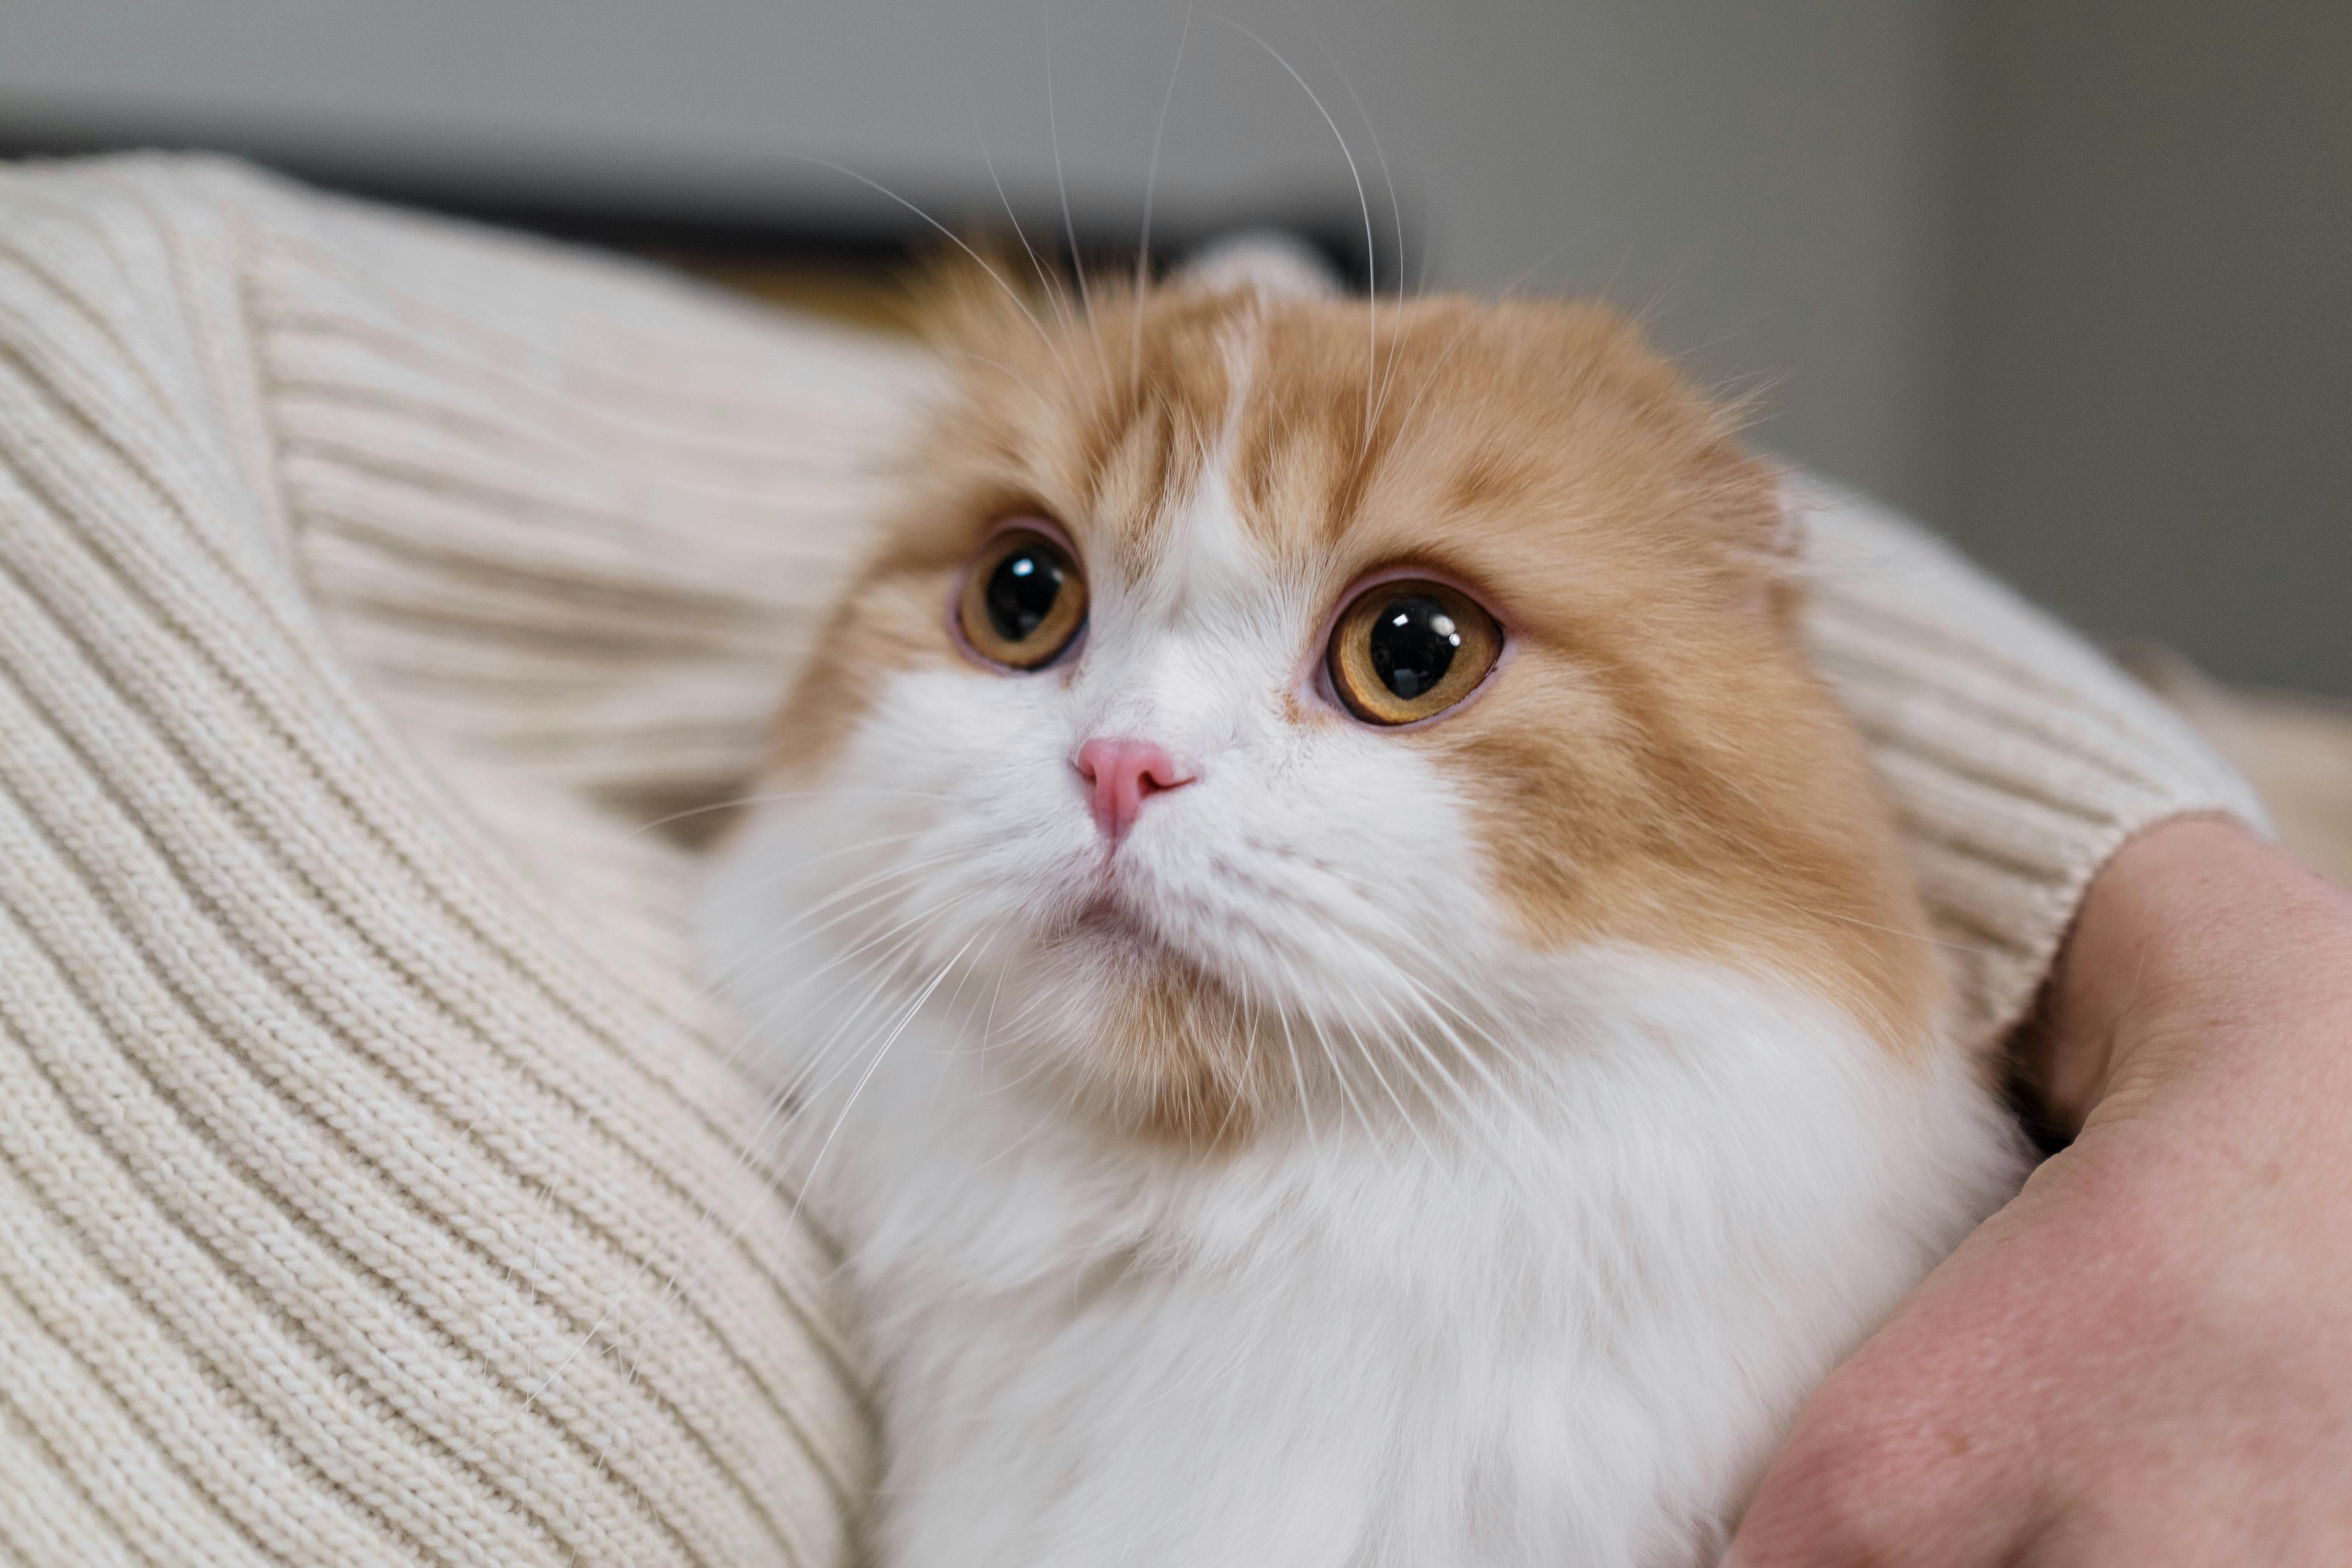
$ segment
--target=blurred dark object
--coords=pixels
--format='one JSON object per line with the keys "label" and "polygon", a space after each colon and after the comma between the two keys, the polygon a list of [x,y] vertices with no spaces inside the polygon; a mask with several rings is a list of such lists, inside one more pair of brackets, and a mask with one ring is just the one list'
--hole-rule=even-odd
{"label": "blurred dark object", "polygon": [[[1022,235],[1049,267],[1066,267],[1075,255],[1090,268],[1130,269],[1138,257],[1143,205],[1080,200],[1066,214],[1023,204],[994,192],[905,200],[843,171],[818,170],[827,189],[823,198],[809,195],[810,169],[797,167],[772,203],[748,204],[736,184],[725,190],[654,170],[621,170],[603,183],[492,159],[444,162],[373,159],[361,151],[266,130],[208,122],[202,130],[121,121],[79,126],[48,118],[12,118],[0,102],[0,158],[71,156],[130,150],[188,148],[245,158],[324,189],[579,243],[640,253],[741,282],[761,276],[803,284],[811,302],[838,294],[854,315],[871,307],[858,293],[858,280],[894,274],[948,244],[947,234]],[[1366,220],[1358,209],[1334,210],[1318,195],[1281,205],[1239,203],[1209,217],[1153,213],[1153,268],[1218,235],[1238,228],[1278,227],[1313,247],[1356,288],[1370,276]],[[1374,215],[1369,238],[1393,257],[1400,240]],[[787,284],[781,302],[803,302]]]}

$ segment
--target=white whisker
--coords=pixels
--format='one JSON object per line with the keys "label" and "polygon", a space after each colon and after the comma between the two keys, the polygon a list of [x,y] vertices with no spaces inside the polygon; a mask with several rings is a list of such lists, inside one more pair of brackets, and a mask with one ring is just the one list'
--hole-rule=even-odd
{"label": "white whisker", "polygon": [[1377,305],[1378,292],[1376,245],[1368,195],[1353,153],[1327,107],[1300,73],[1266,40],[1237,20],[1221,16],[1215,18],[1242,32],[1268,54],[1297,83],[1324,119],[1339,144],[1353,181],[1362,212],[1367,249],[1368,313],[1368,350],[1365,398],[1365,421],[1361,450],[1369,451],[1372,433],[1377,354]]}
{"label": "white whisker", "polygon": [[1320,1160],[1321,1150],[1313,1118],[1311,1102],[1292,1030],[1288,1007],[1277,1005],[1277,1016],[1280,1019],[1286,1046],[1298,1098],[1298,1107],[1311,1149]]}
{"label": "white whisker", "polygon": [[[1406,300],[1404,226],[1395,183],[1371,116],[1348,74],[1299,5],[1293,0],[1292,12],[1343,88],[1370,141],[1385,187],[1396,246],[1395,287],[1396,312],[1391,330],[1401,321]],[[1376,425],[1379,408],[1385,405],[1399,360],[1392,345],[1388,370],[1381,378],[1378,399],[1370,423]],[[1377,286],[1371,266],[1368,260],[1368,296],[1377,296]]]}
{"label": "white whisker", "polygon": [[[728,964],[715,968],[698,994],[707,996],[727,988],[740,973],[753,965],[773,962],[863,913],[904,894],[887,887],[889,883],[909,879],[941,864],[960,858],[960,852],[951,850],[889,867],[862,878],[805,909],[792,920],[782,922],[764,935],[762,942]],[[886,889],[853,908],[837,910],[818,925],[803,930],[810,920],[843,900],[877,888]],[[788,868],[780,876],[793,875]]]}
{"label": "white whisker", "polygon": [[[1003,185],[987,141],[980,132],[975,112],[975,134],[987,173],[1015,235],[1061,324],[1067,327],[1071,317],[1055,279],[1045,266],[1028,237]],[[998,368],[1010,371],[1011,367],[999,364]]]}
{"label": "white whisker", "polygon": [[875,1052],[874,1058],[850,1093],[824,1142],[803,1175],[801,1197],[796,1197],[791,1218],[796,1221],[808,1187],[814,1184],[818,1170],[863,1090],[890,1049],[911,1024],[934,992],[980,938],[975,934],[950,959],[911,1002],[898,1026]]}
{"label": "white whisker", "polygon": [[1311,1027],[1338,1083],[1347,1105],[1355,1111],[1369,1142],[1385,1152],[1385,1145],[1370,1115],[1358,1099],[1319,1017],[1309,1011],[1304,1019]]}
{"label": "white whisker", "polygon": [[[1081,314],[1091,327],[1095,315],[1084,259],[1078,245],[1064,172],[1058,132],[1058,119],[1053,79],[1053,58],[1051,37],[1052,0],[1043,0],[1041,10],[1045,29],[1044,61],[1050,142],[1066,240],[1069,247],[1069,266],[1081,304]],[[1105,384],[1111,380],[1099,333],[1088,333]]]}
{"label": "white whisker", "polygon": [[966,241],[915,203],[885,185],[850,167],[822,157],[800,153],[786,153],[782,156],[824,167],[863,184],[907,209],[952,243],[994,280],[1049,348],[1053,341],[1044,326],[1019,294],[994,267]]}
{"label": "white whisker", "polygon": [[[704,1247],[699,1261],[673,1269],[648,1311],[611,1342],[615,1347],[625,1344],[657,1321],[733,1244],[764,1196],[751,1200],[722,1226],[715,1244]],[[793,1107],[794,1086],[788,1084],[772,1098],[769,1110],[736,1151],[737,1169],[751,1167],[771,1140],[784,1133],[808,1104]],[[526,1397],[525,1409],[544,1392],[611,1321],[627,1294],[652,1268],[648,1258],[627,1286],[616,1292],[596,1321],[551,1373]],[[833,1054],[839,1042],[893,983],[888,967],[869,968],[865,977],[871,982],[866,997],[815,1052],[798,1081]],[[947,963],[915,999],[881,1047],[857,1087],[861,1090],[889,1045],[897,1039],[947,973],[952,972],[979,938],[975,935]],[[814,1163],[797,1180],[789,1223],[797,1223],[814,1169]],[[920,931],[911,933],[887,963],[894,966],[920,939]],[[811,1092],[818,1095],[857,1058],[854,1050],[843,1066]],[[716,1217],[706,1205],[694,1226],[700,1231]],[[847,984],[835,990],[835,997],[849,988]],[[943,916],[952,906],[932,913]]]}
{"label": "white whisker", "polygon": [[623,837],[632,838],[695,816],[719,811],[791,800],[833,798],[903,797],[950,802],[957,797],[947,794],[859,786],[825,789],[795,789],[761,792],[688,808],[633,826]]}
{"label": "white whisker", "polygon": [[1130,364],[1130,400],[1139,400],[1144,303],[1150,282],[1150,239],[1157,173],[1168,117],[1197,5],[1196,0],[1187,7],[1182,31],[1160,110],[1147,170],[1132,313],[1133,345]]}
{"label": "white whisker", "polygon": [[1367,1047],[1361,1036],[1352,1025],[1344,1025],[1349,1037],[1354,1045],[1358,1058],[1364,1062],[1396,1110],[1407,1131],[1421,1147],[1433,1168],[1444,1169],[1444,1165],[1415,1120],[1381,1071],[1374,1054]]}

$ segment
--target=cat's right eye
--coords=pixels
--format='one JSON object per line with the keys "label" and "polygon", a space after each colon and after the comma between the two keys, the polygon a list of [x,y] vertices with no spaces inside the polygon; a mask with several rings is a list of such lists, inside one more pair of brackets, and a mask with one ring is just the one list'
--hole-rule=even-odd
{"label": "cat's right eye", "polygon": [[1045,531],[1015,524],[992,534],[964,575],[958,605],[958,626],[971,650],[992,664],[1024,671],[1043,668],[1067,649],[1086,625],[1088,594],[1084,577],[1070,550]]}

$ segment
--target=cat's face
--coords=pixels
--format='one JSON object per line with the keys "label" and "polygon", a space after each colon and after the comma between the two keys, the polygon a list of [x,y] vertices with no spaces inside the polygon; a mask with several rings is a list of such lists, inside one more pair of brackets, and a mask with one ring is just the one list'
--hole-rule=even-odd
{"label": "cat's face", "polygon": [[961,384],[921,455],[916,493],[888,546],[845,599],[783,719],[772,803],[738,847],[769,879],[781,942],[809,942],[808,994],[780,1005],[877,1032],[922,995],[963,1014],[1010,1092],[1043,1092],[1122,1131],[1205,1145],[1248,1136],[1305,1097],[1412,1092],[1433,1046],[1464,1051],[1467,1034],[1538,1033],[1543,965],[1593,943],[1660,950],[1779,974],[1847,1008],[1898,1049],[1917,1031],[1931,981],[1909,895],[1849,731],[1801,664],[1774,560],[1785,544],[1772,476],[1733,447],[1718,417],[1610,315],[1588,308],[1433,300],[1399,307],[1273,296],[1247,286],[1098,302],[1088,322],[968,307],[956,334]]}

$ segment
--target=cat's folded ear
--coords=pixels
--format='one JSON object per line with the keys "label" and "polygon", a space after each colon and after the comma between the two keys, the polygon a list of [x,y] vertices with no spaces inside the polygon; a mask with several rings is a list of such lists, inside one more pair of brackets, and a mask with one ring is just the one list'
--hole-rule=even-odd
{"label": "cat's folded ear", "polygon": [[1801,474],[1778,463],[1747,454],[1739,461],[1754,479],[1738,488],[1739,498],[1728,510],[1734,557],[1746,570],[1748,583],[1742,600],[1748,607],[1784,622],[1791,622],[1802,605],[1806,518],[1812,504],[1812,493]]}
{"label": "cat's folded ear", "polygon": [[1343,292],[1342,281],[1323,252],[1294,235],[1276,228],[1240,231],[1211,242],[1190,253],[1173,281],[1218,293],[1247,288],[1268,299],[1330,299]]}
{"label": "cat's folded ear", "polygon": [[[1015,352],[1010,339],[1049,340],[1094,303],[1131,297],[1127,279],[1112,274],[1092,279],[1092,299],[1072,279],[1041,263],[1027,250],[982,237],[932,255],[911,283],[912,318],[926,339],[950,353],[1003,358]],[[1292,234],[1278,229],[1255,229],[1230,234],[1192,251],[1169,280],[1171,286],[1218,294],[1251,289],[1265,300],[1323,300],[1342,295],[1345,284],[1323,252]]]}

